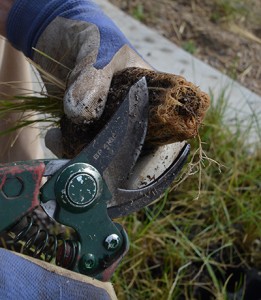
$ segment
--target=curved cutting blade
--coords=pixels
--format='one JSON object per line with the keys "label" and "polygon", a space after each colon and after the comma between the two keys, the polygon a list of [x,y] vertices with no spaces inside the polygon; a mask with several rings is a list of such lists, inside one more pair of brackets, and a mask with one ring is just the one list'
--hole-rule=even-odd
{"label": "curved cutting blade", "polygon": [[[183,142],[183,147],[176,153],[177,155],[174,160],[168,167],[164,166],[164,171],[156,177],[156,172],[160,168],[154,165],[154,173],[151,173],[144,178],[144,182],[139,182],[142,171],[140,168],[143,164],[149,163],[146,170],[146,165],[144,166],[144,170],[152,172],[153,165],[150,164],[154,157],[145,158],[138,167],[134,173],[134,177],[130,181],[133,188],[131,189],[123,189],[119,188],[113,195],[113,197],[110,202],[107,206],[109,216],[112,218],[116,218],[124,216],[141,209],[160,197],[166,190],[171,184],[182,168],[185,163],[190,150],[190,145]],[[134,188],[133,185],[138,183],[141,184],[139,187]],[[164,165],[162,161],[158,160],[158,163],[162,163]],[[136,173],[138,169],[141,173]]]}

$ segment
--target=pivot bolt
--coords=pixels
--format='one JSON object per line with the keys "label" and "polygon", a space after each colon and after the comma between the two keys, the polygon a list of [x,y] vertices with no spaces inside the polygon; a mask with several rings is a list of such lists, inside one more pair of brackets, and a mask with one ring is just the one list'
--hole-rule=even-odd
{"label": "pivot bolt", "polygon": [[82,205],[86,204],[91,203],[96,196],[97,192],[97,185],[94,177],[86,173],[81,173],[77,174],[71,178],[67,185],[66,195],[74,205]]}
{"label": "pivot bolt", "polygon": [[120,237],[116,234],[112,234],[110,235],[104,240],[104,244],[105,248],[109,251],[113,251],[119,247],[121,241]]}
{"label": "pivot bolt", "polygon": [[17,177],[7,177],[2,188],[2,190],[4,194],[7,198],[14,198],[20,196],[23,190],[23,182]]}

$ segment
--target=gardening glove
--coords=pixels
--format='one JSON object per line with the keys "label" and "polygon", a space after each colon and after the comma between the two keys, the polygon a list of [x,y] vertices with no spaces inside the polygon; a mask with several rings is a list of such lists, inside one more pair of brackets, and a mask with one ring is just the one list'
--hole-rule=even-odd
{"label": "gardening glove", "polygon": [[[64,98],[64,112],[74,123],[93,122],[99,118],[102,114],[113,74],[128,67],[151,68],[138,54],[123,34],[117,27],[101,10],[96,4],[89,0],[16,0],[10,12],[7,23],[7,35],[9,40],[14,46],[36,62],[41,68],[55,76],[59,81],[66,82],[66,90]],[[160,147],[138,170],[136,174],[140,174],[137,185],[145,183],[144,178],[157,178],[174,160],[183,146],[178,143]],[[47,146],[59,157],[61,152],[61,133],[54,130],[48,133],[46,139]],[[57,95],[56,86],[46,85],[49,95]]]}
{"label": "gardening glove", "polygon": [[[67,88],[64,98],[64,113],[75,123],[86,123],[96,121],[102,114],[113,74],[118,71],[128,67],[134,67],[151,68],[148,64],[139,56],[119,29],[101,10],[96,4],[89,0],[20,0],[15,2],[9,15],[7,27],[8,38],[16,48],[22,51],[28,57],[32,59],[44,69],[66,84]],[[48,93],[52,94],[53,90],[49,87]],[[32,49],[37,48],[37,53]]]}
{"label": "gardening glove", "polygon": [[8,251],[4,249],[0,249],[0,291],[1,299],[5,299],[9,300],[16,299],[45,299],[52,300],[61,299],[65,300],[78,299],[91,300],[95,299],[104,300],[112,300],[117,298],[111,284],[107,282],[105,283],[77,273],[63,269],[59,267],[25,256]]}

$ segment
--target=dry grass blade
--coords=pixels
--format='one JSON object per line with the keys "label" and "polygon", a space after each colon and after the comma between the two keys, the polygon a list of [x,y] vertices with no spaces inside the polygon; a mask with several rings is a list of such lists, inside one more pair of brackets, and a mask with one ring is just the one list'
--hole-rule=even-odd
{"label": "dry grass blade", "polygon": [[261,44],[261,39],[255,35],[251,32],[241,27],[236,24],[232,23],[228,24],[228,29],[232,32],[236,34],[238,34],[245,38],[253,41],[254,42]]}

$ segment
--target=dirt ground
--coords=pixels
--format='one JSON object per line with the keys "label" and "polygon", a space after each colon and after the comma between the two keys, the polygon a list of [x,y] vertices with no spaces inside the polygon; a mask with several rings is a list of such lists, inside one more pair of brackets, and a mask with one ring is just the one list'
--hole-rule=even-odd
{"label": "dirt ground", "polygon": [[111,3],[117,6],[137,19],[154,29],[173,42],[191,53],[205,62],[238,81],[243,85],[261,96],[261,0],[164,0],[160,1],[156,0],[110,0]]}

